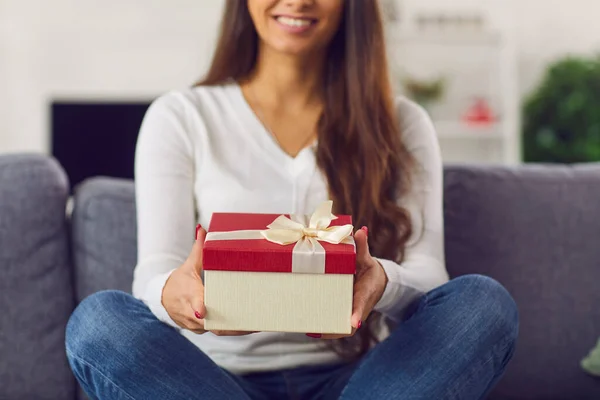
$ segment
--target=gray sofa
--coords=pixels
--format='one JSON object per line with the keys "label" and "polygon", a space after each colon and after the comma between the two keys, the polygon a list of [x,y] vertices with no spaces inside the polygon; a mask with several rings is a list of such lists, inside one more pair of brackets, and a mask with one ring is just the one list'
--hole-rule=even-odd
{"label": "gray sofa", "polygon": [[[600,380],[583,374],[578,363],[600,336],[600,165],[587,165],[574,167],[529,166],[516,168],[449,166],[445,172],[445,204],[447,265],[452,276],[473,273],[489,275],[504,284],[515,298],[520,308],[521,330],[517,351],[506,375],[489,399],[582,399],[600,400]],[[0,156],[0,399],[14,400],[57,399],[76,399],[76,383],[68,367],[64,352],[64,328],[70,313],[79,301],[95,291],[111,288],[129,291],[136,258],[136,244],[134,190],[132,182],[105,178],[92,179],[76,188],[73,213],[69,218],[65,210],[69,195],[68,182],[60,166],[52,159],[36,155]]]}

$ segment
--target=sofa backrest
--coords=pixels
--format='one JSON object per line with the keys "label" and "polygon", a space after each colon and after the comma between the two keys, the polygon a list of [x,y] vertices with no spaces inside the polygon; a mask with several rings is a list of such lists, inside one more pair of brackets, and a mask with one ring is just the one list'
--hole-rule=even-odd
{"label": "sofa backrest", "polygon": [[135,198],[133,181],[109,178],[92,178],[75,187],[74,206],[71,218],[72,230],[73,259],[76,267],[75,274],[75,294],[78,302],[91,294],[104,289],[114,289],[131,292],[133,273],[137,258],[137,243]]}
{"label": "sofa backrest", "polygon": [[497,399],[600,399],[600,381],[583,374],[579,362],[594,345],[600,334],[600,165],[571,166],[530,166],[517,168],[449,167],[445,174],[445,222],[447,266],[452,276],[475,273],[491,276],[506,286],[518,303],[520,314],[520,334],[516,352],[504,378],[490,398]]}
{"label": "sofa backrest", "polygon": [[36,155],[10,155],[0,157],[0,399],[74,399],[76,385],[65,355],[64,338],[65,327],[74,305],[68,243],[68,229],[65,211],[69,188],[66,176],[56,162],[45,157]]}
{"label": "sofa backrest", "polygon": [[[506,286],[519,305],[521,320],[520,338],[515,356],[504,378],[489,399],[600,399],[600,381],[587,376],[579,369],[579,361],[594,344],[600,333],[600,205],[600,165],[588,165],[577,167],[520,167],[516,168],[449,166],[445,172],[445,218],[447,266],[452,276],[475,273],[491,276]],[[133,184],[127,181],[102,178],[95,178],[78,187],[73,215],[73,238],[77,294],[78,299],[102,289],[118,289],[130,291],[136,256],[135,202]]]}

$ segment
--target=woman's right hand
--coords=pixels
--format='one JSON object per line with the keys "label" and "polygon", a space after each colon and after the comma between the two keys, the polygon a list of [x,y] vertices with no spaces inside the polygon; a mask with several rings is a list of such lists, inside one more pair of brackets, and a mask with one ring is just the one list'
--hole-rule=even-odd
{"label": "woman's right hand", "polygon": [[[206,236],[206,231],[199,225],[196,234],[196,240],[190,254],[185,262],[171,274],[163,289],[162,296],[162,303],[172,320],[180,327],[199,334],[205,333],[204,324],[204,319],[206,315],[206,308],[204,304],[204,285],[201,277],[202,267],[203,247]],[[223,331],[210,331],[218,336],[237,336],[246,335],[253,332]]]}

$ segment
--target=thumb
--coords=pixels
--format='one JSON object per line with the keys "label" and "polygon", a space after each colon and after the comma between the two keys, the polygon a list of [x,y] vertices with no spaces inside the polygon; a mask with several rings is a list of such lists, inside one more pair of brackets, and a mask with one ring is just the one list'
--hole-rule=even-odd
{"label": "thumb", "polygon": [[199,275],[202,270],[203,254],[204,240],[205,242],[207,231],[199,224],[196,229],[196,239],[193,246],[188,260],[192,265],[195,271]]}
{"label": "thumb", "polygon": [[363,263],[370,258],[370,252],[368,244],[368,228],[364,226],[356,232],[354,236],[355,241],[356,245],[356,255],[358,263]]}
{"label": "thumb", "polygon": [[[196,228],[196,238],[191,252],[189,261],[190,261],[195,271],[199,277],[201,276],[203,255],[203,249],[206,236],[206,231],[199,223]],[[204,304],[204,288],[202,280],[198,279],[195,283],[195,288],[193,291],[194,295],[189,301],[194,314],[197,319],[203,319],[206,315],[206,308]]]}

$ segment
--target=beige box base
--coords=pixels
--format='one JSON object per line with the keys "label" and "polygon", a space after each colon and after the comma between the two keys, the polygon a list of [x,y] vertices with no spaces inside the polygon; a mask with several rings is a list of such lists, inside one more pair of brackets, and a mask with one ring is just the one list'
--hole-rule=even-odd
{"label": "beige box base", "polygon": [[347,334],[351,333],[351,321],[353,286],[353,275],[331,274],[305,274],[216,271],[204,271],[206,316],[205,325],[206,330],[227,330]]}

